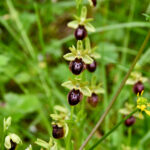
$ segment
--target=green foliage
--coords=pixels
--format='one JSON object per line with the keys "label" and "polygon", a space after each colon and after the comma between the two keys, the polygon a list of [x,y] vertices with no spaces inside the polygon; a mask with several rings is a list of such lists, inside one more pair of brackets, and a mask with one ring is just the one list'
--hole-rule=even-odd
{"label": "green foliage", "polygon": [[[54,113],[56,104],[68,108],[70,115],[73,111],[72,120],[68,120],[70,130],[66,139],[56,141],[59,148],[66,148],[66,144],[70,149],[78,149],[86,138],[107,106],[116,91],[139,49],[145,36],[150,28],[150,22],[146,21],[143,12],[148,20],[149,18],[149,11],[150,5],[148,0],[139,1],[135,0],[131,0],[121,1],[117,0],[113,1],[107,0],[99,1],[96,8],[91,8],[89,4],[88,0],[78,0],[79,11],[76,13],[76,2],[72,0],[5,0],[0,2],[0,135],[4,134],[2,124],[4,117],[12,116],[12,123],[10,129],[10,133],[17,133],[22,140],[23,145],[18,146],[18,150],[26,149],[31,143],[33,150],[40,149],[34,143],[37,138],[43,139],[44,141],[48,141],[52,131],[51,124],[52,121],[49,115]],[[85,96],[81,103],[72,110],[68,104],[67,99],[68,90],[62,87],[61,83],[74,78],[69,69],[68,63],[63,59],[63,55],[69,52],[68,46],[76,45],[73,35],[74,28],[76,28],[81,21],[81,17],[85,19],[82,23],[86,25],[87,30],[96,32],[88,33],[91,39],[89,47],[86,40],[83,41],[84,48],[91,49],[92,53],[88,53],[88,55],[84,55],[84,62],[92,63],[91,57],[97,59],[98,65],[95,74],[97,78],[97,82],[102,82],[103,90],[100,85],[97,88],[97,93],[104,93],[99,96],[100,101],[96,108],[89,107]],[[128,129],[123,125],[97,147],[97,150],[120,150],[126,147],[134,148],[138,150],[150,150],[150,143],[148,142],[150,138],[150,118],[144,116],[144,120],[137,119],[132,128],[133,131],[131,137],[127,133]],[[124,107],[124,103],[128,102],[135,106],[136,104],[136,96],[132,91],[132,85],[126,85],[123,89],[110,113],[103,124],[98,130],[86,148],[87,149],[93,145],[101,136],[111,129],[115,124],[121,120],[123,116],[119,113],[119,109]],[[144,84],[145,88],[144,95],[150,98],[150,88],[149,84],[150,74],[149,67],[150,49],[149,42],[139,61],[135,70],[139,72],[148,79]],[[92,77],[91,73],[84,71],[82,75],[83,80],[82,83],[86,81],[90,82]],[[92,91],[87,84],[81,88],[84,95],[90,96]],[[76,56],[68,55],[66,60],[73,60]],[[72,19],[72,14],[78,14],[75,18],[74,22],[69,23]],[[86,5],[87,9],[81,10],[82,2]],[[72,137],[72,141],[67,141],[68,136]],[[67,84],[70,89],[74,87],[71,82],[71,85]],[[92,20],[87,18],[93,18],[92,25],[88,24]],[[68,28],[66,24],[73,28],[73,29]],[[0,136],[0,141],[4,138]]]}

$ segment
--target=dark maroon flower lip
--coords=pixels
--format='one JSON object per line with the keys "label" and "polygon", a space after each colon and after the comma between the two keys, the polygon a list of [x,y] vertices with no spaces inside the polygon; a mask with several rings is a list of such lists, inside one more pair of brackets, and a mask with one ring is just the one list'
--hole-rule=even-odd
{"label": "dark maroon flower lip", "polygon": [[98,95],[94,93],[92,93],[91,97],[88,97],[87,100],[89,104],[93,107],[96,107],[98,103],[99,99],[98,100]]}
{"label": "dark maroon flower lip", "polygon": [[73,74],[78,75],[82,72],[83,72],[85,68],[85,63],[81,60],[83,59],[79,58],[81,59],[75,58],[75,60],[70,62],[69,67],[70,70]]}
{"label": "dark maroon flower lip", "polygon": [[142,82],[140,81],[138,81],[138,82],[134,84],[133,89],[134,93],[137,94],[139,93],[140,95],[143,90],[144,90],[144,86]]}
{"label": "dark maroon flower lip", "polygon": [[95,60],[94,59],[93,63],[89,64],[86,65],[87,70],[90,72],[95,72],[96,68],[97,68],[97,64]]}
{"label": "dark maroon flower lip", "polygon": [[17,144],[11,140],[10,139],[11,147],[9,150],[15,150],[17,146]]}
{"label": "dark maroon flower lip", "polygon": [[71,90],[68,94],[68,101],[70,105],[76,105],[82,100],[83,96],[83,94],[79,91],[81,90],[76,90],[75,89]]}
{"label": "dark maroon flower lip", "polygon": [[63,127],[60,127],[56,124],[51,127],[53,127],[52,134],[54,138],[59,139],[64,137],[64,131]]}
{"label": "dark maroon flower lip", "polygon": [[132,116],[125,121],[125,125],[128,127],[132,126],[135,122],[136,120],[134,116]]}
{"label": "dark maroon flower lip", "polygon": [[97,7],[96,6],[97,4],[97,0],[92,0],[93,6]]}
{"label": "dark maroon flower lip", "polygon": [[74,34],[76,39],[78,40],[82,40],[87,36],[87,32],[84,26],[83,25],[79,25],[77,29],[75,30]]}

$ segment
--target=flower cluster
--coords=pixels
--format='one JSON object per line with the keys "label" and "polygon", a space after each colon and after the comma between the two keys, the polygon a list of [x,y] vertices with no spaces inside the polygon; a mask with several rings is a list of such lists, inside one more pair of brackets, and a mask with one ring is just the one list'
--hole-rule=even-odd
{"label": "flower cluster", "polygon": [[90,18],[87,18],[87,8],[85,7],[83,7],[81,11],[80,16],[78,16],[74,15],[75,20],[72,21],[68,23],[68,27],[75,29],[75,30],[74,34],[76,39],[79,40],[83,40],[87,35],[87,31],[92,32],[96,31],[95,30],[95,29],[91,23],[90,22],[94,19]]}
{"label": "flower cluster", "polygon": [[[22,142],[20,138],[17,134],[13,133],[8,133],[6,137],[5,136],[5,140],[4,145],[7,150],[15,150],[18,145],[21,144],[22,144]],[[11,124],[11,117],[8,117],[6,120],[4,117],[3,125],[3,129],[5,130],[3,130],[5,134],[7,132]]]}
{"label": "flower cluster", "polygon": [[138,93],[137,106],[137,108],[141,110],[141,111],[146,113],[146,114],[150,116],[150,109],[149,111],[150,107],[150,102],[149,104],[148,99],[142,96],[143,94],[143,90],[140,96]]}
{"label": "flower cluster", "polygon": [[55,109],[55,113],[50,115],[50,116],[53,120],[52,125],[53,131],[52,129],[52,134],[54,138],[59,139],[67,136],[68,132],[68,126],[66,122],[68,118],[68,110],[63,107],[59,106],[55,106],[54,109]]}
{"label": "flower cluster", "polygon": [[[144,91],[143,91],[139,94],[138,92],[137,97],[137,109],[141,111],[140,112],[138,111],[137,113],[137,111],[129,118],[125,121],[125,125],[128,127],[134,124],[135,122],[135,118],[142,119],[144,118],[143,114],[141,113],[144,112],[148,115],[150,116],[150,103],[149,103],[147,98],[143,97],[143,95]],[[124,108],[120,109],[120,111],[119,112],[125,116],[129,115],[135,108],[134,105],[126,103]]]}
{"label": "flower cluster", "polygon": [[[137,119],[143,119],[144,118],[141,112],[137,112],[135,113],[129,118],[125,121],[125,125],[128,127],[132,126],[135,122],[137,117]],[[125,107],[119,110],[119,111],[123,116],[127,116],[128,115],[134,110],[135,106],[132,104],[125,103]]]}
{"label": "flower cluster", "polygon": [[[96,59],[100,58],[101,57],[96,51],[96,47],[92,48],[91,45],[90,38],[89,40],[87,31],[92,32],[96,30],[90,22],[94,19],[90,18],[87,18],[87,9],[86,7],[82,7],[81,12],[79,16],[74,16],[75,20],[72,21],[68,23],[68,26],[75,29],[75,30],[74,34],[77,41],[77,45],[76,46],[72,45],[73,46],[69,47],[70,52],[64,55],[64,59],[68,61],[70,61],[69,66],[70,71],[75,75],[78,76],[63,83],[62,86],[66,87],[67,88],[71,90],[68,94],[68,101],[70,105],[75,105],[79,103],[83,98],[83,96],[87,96],[89,104],[94,107],[97,105],[98,100],[98,96],[97,94],[103,93],[103,89],[101,88],[101,84],[97,85],[92,85],[91,88],[87,81],[85,83],[80,75],[86,68],[89,72],[95,72],[97,65]],[[96,6],[96,0],[89,0],[89,1],[92,6]],[[100,87],[100,92],[98,92],[98,91]]]}
{"label": "flower cluster", "polygon": [[142,94],[140,93],[144,90],[144,86],[143,83],[147,81],[148,80],[145,76],[144,78],[141,73],[137,72],[132,72],[130,77],[127,81],[126,84],[131,85],[133,85],[133,91],[135,94],[139,94],[137,93]]}

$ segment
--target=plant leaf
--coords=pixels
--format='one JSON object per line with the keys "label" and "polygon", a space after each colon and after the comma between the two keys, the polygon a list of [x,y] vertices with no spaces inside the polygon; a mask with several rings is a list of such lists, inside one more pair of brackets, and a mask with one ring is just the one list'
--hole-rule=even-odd
{"label": "plant leaf", "polygon": [[4,55],[0,55],[0,65],[1,67],[7,65],[7,64],[9,60],[9,58],[8,57]]}

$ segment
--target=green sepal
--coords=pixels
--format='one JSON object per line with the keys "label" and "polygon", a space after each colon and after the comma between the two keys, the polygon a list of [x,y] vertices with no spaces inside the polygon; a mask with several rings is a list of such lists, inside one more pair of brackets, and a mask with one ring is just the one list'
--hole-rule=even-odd
{"label": "green sepal", "polygon": [[102,94],[105,93],[104,89],[100,87],[99,87],[95,89],[94,88],[94,93],[98,94]]}
{"label": "green sepal", "polygon": [[61,120],[62,116],[57,114],[50,114],[50,116],[53,120],[57,121]]}
{"label": "green sepal", "polygon": [[87,87],[89,86],[84,86],[86,87],[81,87],[80,90],[83,94],[83,95],[87,96],[91,96],[91,92],[89,88]]}
{"label": "green sepal", "polygon": [[54,105],[54,110],[64,113],[67,113],[68,112],[66,108],[62,107],[63,106],[56,105],[55,107]]}
{"label": "green sepal", "polygon": [[89,38],[87,37],[85,40],[85,46],[86,50],[91,51],[91,46]]}
{"label": "green sepal", "polygon": [[86,23],[85,27],[87,30],[87,31],[91,32],[95,32],[95,28],[92,24],[88,23]]}
{"label": "green sepal", "polygon": [[67,81],[61,84],[62,86],[67,88],[71,90],[74,88],[74,83],[73,85],[72,81]]}
{"label": "green sepal", "polygon": [[49,149],[50,147],[49,143],[48,143],[43,140],[38,138],[35,142],[35,144],[36,144],[44,148]]}
{"label": "green sepal", "polygon": [[66,54],[62,57],[65,57],[63,58],[69,61],[71,61],[75,60],[76,57],[75,56],[73,53],[68,53]]}
{"label": "green sepal", "polygon": [[78,40],[77,43],[77,50],[81,51],[82,49],[83,51],[83,42],[80,40]]}
{"label": "green sepal", "polygon": [[81,14],[80,18],[81,16],[81,21],[86,19],[87,13],[87,8],[86,7],[82,7]]}
{"label": "green sepal", "polygon": [[89,64],[93,63],[93,59],[87,55],[84,55],[82,58],[85,63],[88,64]]}
{"label": "green sepal", "polygon": [[69,49],[75,56],[77,52],[76,53],[76,49],[74,45],[71,46],[73,47],[69,47]]}
{"label": "green sepal", "polygon": [[101,58],[101,55],[99,53],[93,52],[93,54],[92,52],[90,56],[93,58],[97,59]]}
{"label": "green sepal", "polygon": [[75,29],[78,27],[79,22],[76,20],[74,20],[70,22],[66,25],[69,27]]}
{"label": "green sepal", "polygon": [[66,138],[69,132],[69,128],[67,123],[65,123],[64,126],[65,134],[65,136]]}

